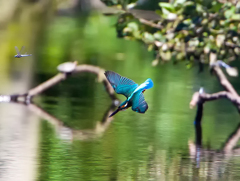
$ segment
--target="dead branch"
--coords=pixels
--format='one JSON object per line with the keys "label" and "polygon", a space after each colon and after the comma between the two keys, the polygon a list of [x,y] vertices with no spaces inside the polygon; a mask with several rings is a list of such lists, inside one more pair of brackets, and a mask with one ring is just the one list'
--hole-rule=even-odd
{"label": "dead branch", "polygon": [[66,77],[66,74],[62,73],[60,73],[56,75],[55,76],[48,80],[43,83],[42,83],[34,88],[31,89],[31,91],[30,89],[26,95],[27,96],[30,98],[31,98],[36,95],[41,93],[47,89],[53,86],[61,81],[66,79],[67,75]]}
{"label": "dead branch", "polygon": [[237,106],[237,107],[240,112],[240,98],[235,96],[230,93],[226,91],[222,91],[217,93],[212,94],[208,94],[204,93],[200,94],[199,92],[195,92],[192,97],[192,99],[190,103],[190,107],[191,109],[195,107],[198,103],[203,103],[207,101],[210,101],[222,98],[226,98],[230,100],[233,104]]}
{"label": "dead branch", "polygon": [[216,63],[217,57],[215,53],[210,53],[210,61],[211,69],[217,77],[220,83],[226,91],[222,91],[217,93],[211,94],[206,94],[205,92],[199,93],[201,92],[196,92],[194,93],[190,102],[190,108],[191,108],[195,107],[198,103],[202,103],[202,104],[207,101],[210,101],[222,98],[226,98],[232,102],[237,108],[240,113],[240,98],[238,94],[232,85],[228,80],[218,64]]}
{"label": "dead branch", "polygon": [[215,73],[217,76],[220,82],[220,83],[224,88],[226,90],[231,93],[231,94],[237,98],[238,97],[239,97],[238,93],[236,91],[233,87],[231,83],[228,80],[224,74],[219,66],[214,66],[213,68]]}
{"label": "dead branch", "polygon": [[28,91],[27,93],[23,94],[19,94],[11,95],[11,101],[22,101],[28,103],[30,103],[33,97],[39,94],[55,85],[64,80],[68,78],[73,74],[81,73],[86,72],[95,74],[98,76],[98,80],[99,82],[103,82],[104,85],[108,94],[112,100],[117,100],[117,98],[112,87],[109,83],[104,75],[105,70],[101,68],[96,66],[90,65],[78,65],[71,71],[65,72],[61,72],[56,75],[48,80],[33,88]]}
{"label": "dead branch", "polygon": [[141,23],[154,28],[161,29],[163,28],[161,25],[157,24],[142,18],[139,19],[139,20]]}

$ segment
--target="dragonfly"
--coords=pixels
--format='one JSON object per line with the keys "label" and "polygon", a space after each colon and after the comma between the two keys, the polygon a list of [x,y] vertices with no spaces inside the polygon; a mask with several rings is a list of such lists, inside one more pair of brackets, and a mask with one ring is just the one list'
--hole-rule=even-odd
{"label": "dragonfly", "polygon": [[22,46],[20,50],[20,52],[17,46],[15,46],[15,48],[17,53],[18,54],[13,57],[18,58],[30,56],[33,54],[26,54],[28,53],[22,54],[20,53],[23,52],[23,51],[25,47],[26,46]]}
{"label": "dragonfly", "polygon": [[140,85],[136,84],[135,82],[128,78],[122,76],[112,71],[106,71],[105,74],[106,77],[117,94],[121,94],[125,96],[126,100],[119,105],[119,107],[108,117],[111,117],[120,111],[121,111],[125,110],[132,106],[132,110],[139,113],[144,113],[148,110],[148,105],[145,100],[144,97],[143,93],[144,93],[146,89],[149,89],[153,87],[153,81],[149,78],[143,83]]}

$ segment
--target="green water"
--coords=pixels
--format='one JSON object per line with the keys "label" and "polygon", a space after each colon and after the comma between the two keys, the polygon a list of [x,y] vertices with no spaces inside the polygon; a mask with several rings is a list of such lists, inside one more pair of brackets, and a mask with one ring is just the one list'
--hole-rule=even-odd
{"label": "green water", "polygon": [[[107,70],[111,70],[130,78],[140,84],[150,77],[154,83],[154,87],[144,93],[149,109],[144,115],[128,110],[119,113],[109,120],[106,115],[111,111],[111,100],[105,91],[103,84],[97,82],[97,76],[87,73],[76,75],[53,87],[36,97],[34,101],[40,108],[10,103],[1,103],[0,108],[1,115],[0,126],[0,180],[10,180],[16,178],[20,180],[59,181],[71,180],[94,181],[171,180],[239,180],[240,160],[237,141],[234,147],[235,151],[225,154],[221,152],[229,137],[239,128],[239,116],[234,106],[226,100],[209,102],[204,105],[204,113],[202,127],[202,154],[198,162],[195,158],[194,147],[195,137],[194,121],[196,109],[189,109],[189,103],[194,92],[203,86],[208,93],[222,90],[214,76],[210,76],[207,67],[203,73],[199,74],[197,66],[187,70],[184,62],[174,65],[170,62],[151,67],[153,56],[141,43],[117,39],[114,24],[117,19],[94,15],[83,21],[78,19],[62,17],[53,19],[35,38],[34,44],[25,44],[35,56],[18,60],[13,58],[14,50],[8,51],[6,60],[1,61],[6,63],[1,69],[2,74],[0,78],[3,84],[0,89],[2,94],[22,93],[57,74],[56,66],[62,62],[78,60],[79,64],[89,64],[99,66]],[[123,101],[125,97],[118,95],[119,99]],[[24,41],[16,45],[21,46]],[[238,81],[233,80],[236,85]]]}

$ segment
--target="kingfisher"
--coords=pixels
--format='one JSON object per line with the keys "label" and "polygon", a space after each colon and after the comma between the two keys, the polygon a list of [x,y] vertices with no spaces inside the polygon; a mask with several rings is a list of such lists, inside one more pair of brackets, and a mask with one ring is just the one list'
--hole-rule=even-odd
{"label": "kingfisher", "polygon": [[132,107],[132,110],[139,113],[144,113],[148,110],[148,105],[145,100],[143,94],[146,89],[149,89],[153,87],[153,81],[149,78],[143,83],[140,85],[136,84],[135,82],[112,71],[106,71],[104,74],[117,94],[120,94],[124,95],[127,99],[123,102],[120,105],[109,117],[110,117],[121,111],[128,109],[130,107]]}

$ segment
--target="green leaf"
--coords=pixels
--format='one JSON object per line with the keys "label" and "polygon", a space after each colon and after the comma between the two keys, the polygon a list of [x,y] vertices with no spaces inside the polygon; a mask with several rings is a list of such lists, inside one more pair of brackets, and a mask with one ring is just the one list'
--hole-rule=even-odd
{"label": "green leaf", "polygon": [[138,31],[139,27],[138,29],[138,24],[135,22],[131,22],[127,24],[127,27],[133,30],[134,31]]}
{"label": "green leaf", "polygon": [[155,40],[153,35],[147,32],[144,32],[143,37],[144,42],[147,43],[153,43]]}
{"label": "green leaf", "polygon": [[231,17],[232,20],[240,20],[240,14],[233,14]]}
{"label": "green leaf", "polygon": [[228,19],[229,18],[234,14],[235,14],[235,11],[236,9],[233,5],[232,7],[224,12],[225,17]]}
{"label": "green leaf", "polygon": [[187,70],[188,69],[192,68],[193,64],[194,63],[190,62],[186,65]]}
{"label": "green leaf", "polygon": [[155,32],[157,33],[153,33],[155,34],[153,35],[155,39],[160,41],[161,42],[166,42],[166,36],[165,36],[160,32]]}
{"label": "green leaf", "polygon": [[191,1],[187,1],[186,3],[184,3],[185,8],[187,6],[194,6],[195,3]]}
{"label": "green leaf", "polygon": [[174,11],[175,13],[175,9],[173,5],[169,3],[161,2],[159,4],[160,7],[169,11],[173,13]]}
{"label": "green leaf", "polygon": [[204,12],[203,6],[201,4],[197,4],[196,7],[197,12],[201,12],[200,13]]}
{"label": "green leaf", "polygon": [[185,3],[187,1],[185,0],[177,0],[174,2],[174,6],[181,5]]}
{"label": "green leaf", "polygon": [[190,18],[185,20],[182,22],[186,25],[190,25],[192,22],[192,20]]}
{"label": "green leaf", "polygon": [[160,51],[160,56],[164,61],[168,61],[171,60],[171,55],[172,55],[170,51],[165,51],[167,52]]}
{"label": "green leaf", "polygon": [[159,61],[160,60],[156,59],[152,61],[152,66],[156,66],[159,62]]}
{"label": "green leaf", "polygon": [[161,16],[162,16],[162,11],[158,9],[158,10],[155,11],[155,13]]}
{"label": "green leaf", "polygon": [[217,12],[222,8],[224,4],[222,3],[216,2],[218,1],[213,1],[212,4],[213,5],[210,10],[211,11],[212,9],[213,12]]}
{"label": "green leaf", "polygon": [[208,33],[207,32],[203,32],[203,36],[206,37],[208,37]]}
{"label": "green leaf", "polygon": [[150,44],[148,47],[148,51],[152,51],[154,47],[153,44]]}

